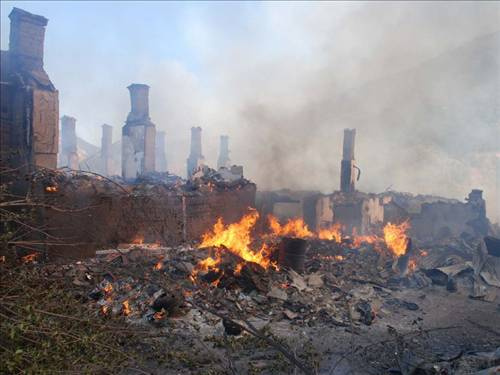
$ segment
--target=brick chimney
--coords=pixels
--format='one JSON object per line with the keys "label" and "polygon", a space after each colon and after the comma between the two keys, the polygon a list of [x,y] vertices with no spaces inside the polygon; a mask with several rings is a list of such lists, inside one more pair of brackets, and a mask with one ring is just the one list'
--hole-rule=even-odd
{"label": "brick chimney", "polygon": [[156,129],[149,116],[149,103],[148,99],[149,91],[149,86],[145,84],[131,84],[128,88],[130,94],[131,106],[131,110],[128,115],[126,122],[122,129],[122,177],[128,180],[132,180],[146,173],[155,172],[156,154],[155,144],[156,142]]}
{"label": "brick chimney", "polygon": [[131,111],[128,116],[127,121],[128,122],[140,121],[149,120],[149,86],[145,84],[132,84],[127,87],[130,93],[131,107]]}
{"label": "brick chimney", "polygon": [[103,171],[104,175],[109,176],[111,172],[111,168],[112,138],[113,127],[111,125],[103,124],[102,127],[101,150],[101,156],[103,167]]}
{"label": "brick chimney", "polygon": [[219,155],[217,163],[217,168],[219,169],[222,167],[229,167],[230,162],[229,155],[229,148],[228,144],[229,142],[229,138],[227,135],[224,135],[220,136],[220,146]]}
{"label": "brick chimney", "polygon": [[356,168],[354,164],[355,162],[354,152],[356,129],[344,129],[343,150],[343,157],[341,163],[341,177],[340,188],[342,192],[350,193],[355,191],[355,176],[354,169]]}
{"label": "brick chimney", "polygon": [[63,116],[61,119],[61,134],[62,162],[67,166],[72,169],[79,169],[79,162],[77,152],[76,119],[72,117],[68,116]]}
{"label": "brick chimney", "polygon": [[11,22],[9,44],[9,50],[21,65],[21,68],[28,70],[35,70],[43,68],[44,45],[45,27],[49,21],[44,17],[39,15],[35,15],[18,8],[13,8],[9,16]]}
{"label": "brick chimney", "polygon": [[191,141],[190,154],[187,160],[187,174],[188,178],[192,176],[193,171],[200,165],[203,163],[204,159],[202,152],[201,134],[202,128],[200,127],[191,127]]}

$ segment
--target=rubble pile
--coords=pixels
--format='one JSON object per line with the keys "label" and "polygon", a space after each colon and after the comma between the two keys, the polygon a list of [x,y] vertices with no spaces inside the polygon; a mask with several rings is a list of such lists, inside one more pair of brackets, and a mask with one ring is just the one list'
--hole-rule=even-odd
{"label": "rubble pile", "polygon": [[[256,263],[246,262],[233,252],[225,251],[216,267],[196,271],[199,264],[217,252],[221,248],[197,248],[189,246],[163,247],[154,244],[130,245],[98,252],[96,258],[67,265],[56,270],[71,278],[71,283],[85,290],[85,303],[93,306],[98,316],[123,315],[130,323],[155,330],[212,340],[230,335],[241,336],[241,327],[255,326],[259,329],[268,329],[278,336],[309,340],[312,330],[339,332],[360,335],[368,329],[379,327],[389,327],[399,335],[409,320],[413,322],[410,327],[423,334],[424,319],[432,324],[432,311],[427,307],[426,297],[437,293],[441,299],[460,295],[465,300],[498,303],[500,287],[497,283],[500,270],[496,247],[484,245],[496,240],[481,241],[477,246],[460,239],[419,250],[414,243],[411,258],[403,273],[398,265],[402,258],[394,258],[389,251],[383,251],[373,243],[362,243],[358,248],[347,240],[343,242],[316,239],[309,239],[303,274],[279,266],[265,268]],[[377,364],[379,370],[398,360],[392,357]],[[279,251],[279,237],[270,246],[272,252]],[[456,358],[463,362],[466,353]],[[267,366],[275,360],[266,360]],[[419,341],[413,337],[413,344]]]}

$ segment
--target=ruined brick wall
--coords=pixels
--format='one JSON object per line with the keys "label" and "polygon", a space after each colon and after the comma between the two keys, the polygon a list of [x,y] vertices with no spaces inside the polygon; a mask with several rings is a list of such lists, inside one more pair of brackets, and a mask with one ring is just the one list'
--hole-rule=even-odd
{"label": "ruined brick wall", "polygon": [[225,223],[231,223],[239,220],[247,212],[249,207],[255,208],[255,204],[256,184],[248,184],[240,189],[236,189],[218,192],[216,191],[200,195],[185,195],[186,222],[186,240],[190,241],[198,239],[207,229],[212,227],[220,216]]}
{"label": "ruined brick wall", "polygon": [[183,192],[169,191],[159,186],[155,186],[147,191],[141,192],[125,193],[105,181],[84,176],[58,182],[58,191],[54,193],[46,193],[52,203],[59,206],[72,207],[73,211],[63,212],[47,208],[44,220],[47,226],[53,229],[53,233],[64,240],[65,246],[51,245],[49,250],[52,254],[78,256],[90,256],[98,249],[114,247],[120,243],[130,243],[136,241],[142,241],[146,243],[160,243],[166,245],[176,245],[186,241],[197,241],[205,231],[210,229],[219,217],[223,218],[224,222],[229,223],[239,220],[249,207],[255,207],[255,184],[249,184],[238,190],[203,192]]}
{"label": "ruined brick wall", "polygon": [[[449,237],[457,237],[464,233],[468,233],[473,236],[477,234],[473,226],[473,222],[478,218],[478,214],[472,205],[465,203],[460,203],[436,202],[423,204],[419,214],[413,214],[410,216],[411,224],[410,234],[420,239],[443,239]],[[484,236],[486,233],[482,233]]]}

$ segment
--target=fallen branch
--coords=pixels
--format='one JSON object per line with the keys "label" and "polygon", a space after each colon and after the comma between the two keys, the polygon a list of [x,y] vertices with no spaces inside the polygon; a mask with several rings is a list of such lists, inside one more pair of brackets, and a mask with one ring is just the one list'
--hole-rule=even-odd
{"label": "fallen branch", "polygon": [[246,331],[256,337],[264,341],[271,346],[283,354],[290,362],[301,370],[304,374],[309,375],[314,375],[314,372],[307,366],[296,359],[294,355],[289,352],[285,347],[278,342],[272,339],[267,336],[261,334],[249,321],[243,320],[248,326],[243,325],[228,317],[210,308],[199,305],[193,301],[190,302],[199,309],[209,312],[214,315],[222,319],[225,319],[238,326],[242,329]]}

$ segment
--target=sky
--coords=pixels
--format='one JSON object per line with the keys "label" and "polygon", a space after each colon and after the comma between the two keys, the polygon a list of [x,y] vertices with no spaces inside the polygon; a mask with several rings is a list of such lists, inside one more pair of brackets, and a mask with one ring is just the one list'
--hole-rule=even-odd
{"label": "sky", "polygon": [[[477,153],[499,146],[494,127],[498,125],[498,96],[487,99],[496,91],[488,83],[498,79],[498,61],[479,48],[478,53],[489,69],[475,71],[469,79],[470,54],[462,61],[438,60],[458,49],[456,56],[461,60],[460,47],[500,30],[500,2],[298,2],[246,2],[20,1],[1,1],[1,49],[8,49],[9,13],[14,6],[48,18],[45,48],[45,68],[60,94],[60,114],[76,117],[78,136],[97,145],[100,141],[100,127],[104,122],[114,127],[114,138],[118,139],[130,107],[127,86],[132,83],[150,84],[150,116],[157,129],[166,131],[169,170],[184,177],[191,126],[203,127],[203,152],[209,165],[215,166],[220,135],[229,134],[232,162],[245,166],[245,176],[257,182],[259,189],[293,188],[330,192],[338,188],[342,132],[345,127],[357,127],[357,161],[364,171],[358,187],[362,190],[378,192],[392,186],[396,190],[443,195],[461,199],[474,187],[484,188],[489,199],[498,199],[498,176],[483,176],[474,163],[483,163]],[[456,71],[455,75],[437,85],[410,81],[417,69],[428,69],[421,75],[435,81]],[[476,108],[479,103],[487,109],[479,116]],[[383,91],[392,86],[390,94]]]}

